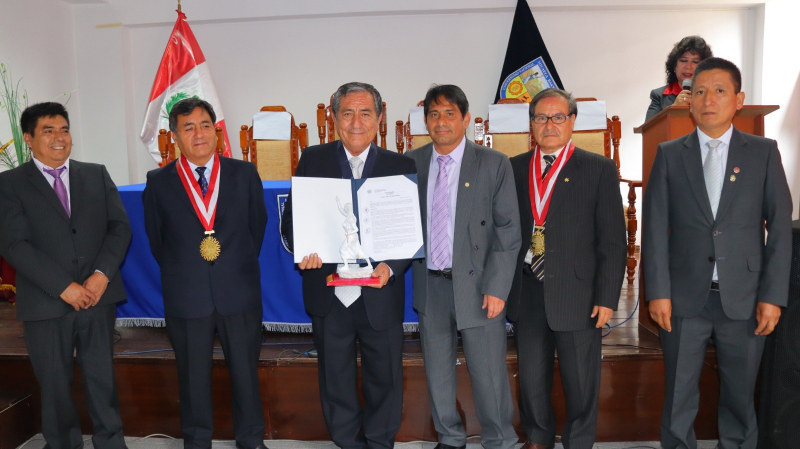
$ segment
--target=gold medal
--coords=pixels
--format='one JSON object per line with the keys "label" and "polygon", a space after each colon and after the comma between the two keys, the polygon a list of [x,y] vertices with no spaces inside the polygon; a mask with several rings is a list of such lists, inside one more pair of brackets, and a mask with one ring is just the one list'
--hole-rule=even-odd
{"label": "gold medal", "polygon": [[532,236],[530,245],[530,249],[533,255],[538,256],[544,254],[545,250],[545,237],[543,232],[541,232],[541,228],[537,227],[536,231],[534,232]]}
{"label": "gold medal", "polygon": [[218,240],[211,235],[214,231],[206,231],[207,236],[201,241],[200,247],[200,251],[201,257],[207,261],[211,262],[217,259],[219,255],[221,250],[221,246]]}

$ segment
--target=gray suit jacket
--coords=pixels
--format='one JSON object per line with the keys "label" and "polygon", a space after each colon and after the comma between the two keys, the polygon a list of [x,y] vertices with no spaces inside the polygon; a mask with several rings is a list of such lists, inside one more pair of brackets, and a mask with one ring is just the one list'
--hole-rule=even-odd
{"label": "gray suit jacket", "polygon": [[[498,320],[505,320],[505,310],[492,320],[487,318],[487,311],[482,309],[483,295],[487,294],[506,300],[513,280],[517,255],[521,244],[519,213],[513,175],[509,159],[503,154],[467,140],[460,172],[456,210],[452,264],[457,326],[458,330],[485,325]],[[415,161],[419,180],[419,193],[425,244],[427,249],[427,195],[429,170],[433,144],[428,144],[405,154]],[[414,306],[418,313],[425,314],[428,295],[428,284],[427,264],[424,259],[413,262]]]}
{"label": "gray suit jacket", "polygon": [[71,217],[67,215],[53,189],[32,161],[0,175],[0,252],[17,271],[17,318],[25,322],[56,318],[66,314],[73,308],[60,298],[60,294],[73,282],[81,284],[96,270],[103,272],[111,281],[98,305],[111,304],[125,299],[125,293],[118,269],[126,253],[131,237],[131,229],[117,189],[104,166],[70,160],[69,171]]}
{"label": "gray suit jacket", "polygon": [[[725,175],[716,220],[713,216],[705,184],[697,132],[659,145],[644,197],[642,255],[647,300],[671,297],[673,314],[688,319],[697,316],[704,307],[713,273],[714,261],[717,265],[722,305],[726,316],[732,319],[749,319],[752,315],[757,301],[787,306],[791,257],[791,198],[776,141],[743,133],[734,129],[730,143]],[[765,243],[765,222],[767,234]]]}
{"label": "gray suit jacket", "polygon": [[666,85],[651,91],[650,95],[651,103],[647,110],[645,122],[657,114],[662,110],[670,106],[675,102],[677,95],[670,94],[666,96],[663,92],[667,87]]}

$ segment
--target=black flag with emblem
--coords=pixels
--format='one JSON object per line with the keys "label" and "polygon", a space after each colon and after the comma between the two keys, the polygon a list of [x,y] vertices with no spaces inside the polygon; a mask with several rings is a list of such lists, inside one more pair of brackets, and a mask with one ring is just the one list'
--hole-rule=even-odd
{"label": "black flag with emblem", "polygon": [[495,103],[502,98],[520,98],[529,103],[534,95],[544,89],[552,87],[564,88],[550,56],[526,0],[517,0],[517,4],[504,62],[496,95]]}

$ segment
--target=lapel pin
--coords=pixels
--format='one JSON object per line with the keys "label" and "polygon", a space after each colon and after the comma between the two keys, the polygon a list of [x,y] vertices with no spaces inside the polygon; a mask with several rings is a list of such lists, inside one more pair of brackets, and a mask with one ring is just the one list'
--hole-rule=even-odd
{"label": "lapel pin", "polygon": [[465,187],[469,187],[470,185],[470,183],[469,182],[465,182]]}
{"label": "lapel pin", "polygon": [[568,182],[571,180],[568,178],[564,178],[564,182]]}
{"label": "lapel pin", "polygon": [[730,179],[731,182],[734,182],[736,180],[736,176],[735,175],[731,175],[729,179]]}
{"label": "lapel pin", "polygon": [[734,167],[733,170],[734,173],[738,174],[740,171],[739,167]]}

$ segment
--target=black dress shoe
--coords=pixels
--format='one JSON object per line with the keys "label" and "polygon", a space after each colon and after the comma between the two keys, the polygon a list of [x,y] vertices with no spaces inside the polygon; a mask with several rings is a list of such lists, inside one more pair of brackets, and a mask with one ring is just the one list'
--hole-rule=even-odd
{"label": "black dress shoe", "polygon": [[466,449],[466,445],[458,446],[451,446],[446,444],[440,443],[439,443],[433,448],[436,449]]}
{"label": "black dress shoe", "polygon": [[236,449],[269,449],[263,443],[258,446],[255,448],[248,448],[241,445],[237,443],[236,445]]}

